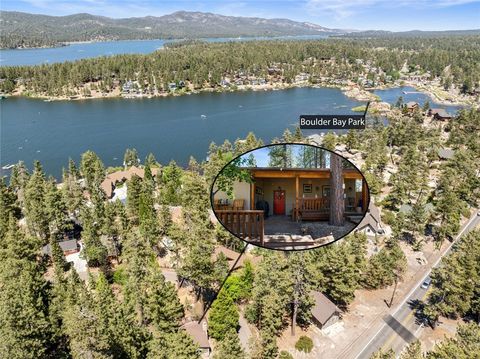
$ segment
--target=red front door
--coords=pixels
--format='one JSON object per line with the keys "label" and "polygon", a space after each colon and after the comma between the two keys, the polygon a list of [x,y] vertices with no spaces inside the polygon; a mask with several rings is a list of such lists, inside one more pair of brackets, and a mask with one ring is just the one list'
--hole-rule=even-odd
{"label": "red front door", "polygon": [[285,191],[283,190],[275,190],[274,193],[273,214],[276,215],[284,215],[285,213]]}

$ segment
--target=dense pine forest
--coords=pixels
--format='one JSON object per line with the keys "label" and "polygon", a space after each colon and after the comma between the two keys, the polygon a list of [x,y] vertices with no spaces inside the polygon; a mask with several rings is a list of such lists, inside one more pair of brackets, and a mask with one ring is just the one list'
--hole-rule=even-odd
{"label": "dense pine forest", "polygon": [[[109,201],[100,186],[106,175],[118,169],[105,168],[100,158],[91,151],[84,153],[79,164],[70,161],[64,170],[61,182],[47,176],[38,161],[30,171],[22,162],[15,166],[8,181],[0,180],[0,287],[0,357],[12,358],[198,358],[198,347],[182,326],[187,320],[199,320],[203,311],[179,297],[176,287],[163,276],[161,263],[168,258],[179,278],[192,289],[201,307],[213,300],[229,269],[225,255],[212,256],[219,244],[239,253],[244,246],[210,218],[209,186],[222,167],[237,155],[264,144],[251,133],[246,139],[210,146],[207,162],[199,163],[192,158],[186,169],[173,163],[159,164],[151,153],[142,162],[144,177],[133,176],[129,181],[126,203]],[[367,254],[368,240],[363,234],[351,235],[333,245],[304,252],[288,253],[256,249],[251,253],[260,260],[248,262],[228,279],[208,314],[208,333],[215,342],[215,359],[245,358],[237,333],[240,309],[258,332],[250,354],[252,358],[276,358],[279,354],[277,336],[294,322],[302,328],[310,325],[312,304],[311,290],[319,290],[346,312],[358,288],[374,289],[389,287],[406,272],[405,245],[419,251],[428,239],[439,245],[454,238],[463,218],[470,217],[469,208],[479,205],[480,114],[477,110],[461,111],[447,126],[423,126],[424,117],[420,111],[406,116],[399,108],[389,120],[389,127],[373,124],[363,131],[352,131],[343,136],[327,135],[322,144],[327,148],[344,148],[351,153],[360,151],[366,176],[374,201],[383,208],[383,220],[391,226],[392,233],[374,254]],[[462,240],[433,275],[433,290],[423,309],[433,327],[441,316],[462,318],[477,322],[479,313],[477,281],[480,275],[478,261],[480,243],[477,232]],[[457,339],[448,339],[437,346],[427,357],[449,359],[448,353],[478,351],[478,326],[471,324],[458,329]],[[88,278],[80,278],[75,268],[65,261],[59,242],[76,235],[81,237],[81,255],[88,263]],[[298,129],[294,134],[287,130],[276,142],[308,142]],[[141,165],[135,149],[127,149],[124,159],[126,167]],[[456,153],[450,160],[439,160],[438,148],[449,145]],[[404,204],[416,209],[406,214],[398,210]],[[397,169],[390,177],[385,176],[389,165],[395,165]],[[432,187],[427,179],[434,175],[438,183]],[[42,248],[49,243],[50,255],[42,253]],[[417,343],[408,349],[418,353]],[[179,209],[180,215],[171,215]]]}
{"label": "dense pine forest", "polygon": [[246,81],[290,84],[296,81],[296,76],[300,74],[311,83],[323,83],[329,81],[337,84],[349,80],[356,82],[367,79],[375,83],[385,84],[397,80],[404,65],[408,67],[407,71],[418,76],[429,72],[430,79],[439,78],[446,89],[454,85],[465,93],[474,94],[480,83],[480,36],[458,36],[457,37],[336,40],[332,39],[313,41],[267,41],[216,43],[193,42],[179,46],[168,46],[149,55],[121,55],[88,59],[57,64],[33,66],[0,67],[0,90],[9,93],[20,90],[23,95],[70,96],[98,91],[105,94],[121,88],[125,85],[133,85],[143,93],[156,93],[170,90],[172,82],[178,90],[189,91],[205,88],[220,88],[227,86],[224,81],[228,78],[230,87],[235,88],[237,80]]}

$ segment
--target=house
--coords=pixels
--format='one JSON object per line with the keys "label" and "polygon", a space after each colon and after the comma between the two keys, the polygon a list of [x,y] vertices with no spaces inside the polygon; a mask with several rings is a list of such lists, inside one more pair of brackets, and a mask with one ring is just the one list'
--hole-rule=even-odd
{"label": "house", "polygon": [[312,314],[312,321],[317,325],[319,329],[323,329],[327,328],[337,322],[340,318],[341,310],[323,294],[317,291],[312,291],[311,294],[314,300],[314,305],[311,312]]}
{"label": "house", "polygon": [[245,257],[244,256],[240,257],[235,266],[236,261],[240,255],[240,253],[238,253],[230,249],[223,246],[217,246],[214,250],[213,254],[212,255],[212,260],[215,261],[217,260],[220,254],[220,253],[224,255],[227,260],[228,264],[230,270],[234,269],[235,270],[240,268],[243,267],[244,261],[245,261]]}
{"label": "house", "polygon": [[[249,172],[250,181],[234,181],[233,186],[233,198],[221,191],[216,191],[213,200],[215,214],[220,222],[235,235],[251,243],[263,246],[267,244],[279,248],[297,246],[294,248],[305,248],[322,244],[331,239],[328,235],[318,235],[310,228],[318,228],[321,224],[325,224],[330,218],[330,169],[323,164],[324,168],[287,168],[265,167],[246,167],[241,170]],[[345,215],[361,215],[366,212],[368,200],[368,189],[362,174],[355,168],[343,168],[344,206],[343,211]],[[235,208],[235,201],[241,201],[241,208]]]}
{"label": "house", "polygon": [[[235,181],[233,194],[235,199],[244,199],[245,210],[255,210],[260,202],[269,202],[267,216],[280,215],[297,217],[301,215],[299,207],[297,212],[296,205],[303,202],[324,203],[325,219],[328,220],[328,206],[330,191],[330,168],[297,168],[252,167],[244,169],[250,172],[252,183]],[[346,199],[345,203],[352,209],[359,207],[366,212],[364,206],[367,202],[368,190],[360,172],[355,169],[345,168],[343,172]],[[225,193],[219,191],[215,196],[215,200],[231,201]]]}
{"label": "house", "polygon": [[356,232],[364,233],[368,236],[374,236],[384,234],[384,230],[382,227],[381,221],[380,212],[379,208],[375,206],[375,204],[371,201],[368,208],[367,212],[365,216],[356,229]]}
{"label": "house", "polygon": [[211,347],[209,341],[207,329],[207,324],[204,319],[201,324],[196,321],[192,321],[185,324],[181,327],[191,336],[193,340],[198,346],[200,351],[203,358],[209,358],[211,351]]}
{"label": "house", "polygon": [[428,115],[433,117],[433,119],[440,121],[449,120],[453,117],[448,113],[447,113],[445,109],[430,109],[428,113]]}
{"label": "house", "polygon": [[[69,239],[71,240],[67,240],[58,242],[59,245],[65,256],[71,254],[79,252],[80,248],[76,239]],[[42,248],[42,253],[46,255],[51,256],[52,254],[51,247],[49,243]]]}
{"label": "house", "polygon": [[419,104],[416,102],[410,101],[405,104],[405,109],[406,107],[407,112],[412,113],[418,110],[419,108]]}
{"label": "house", "polygon": [[[239,258],[241,254],[223,246],[217,246],[214,251],[212,255],[212,261],[216,261],[221,252],[226,258],[229,266],[229,270],[234,270],[242,268],[247,260],[254,264],[258,263],[261,258],[259,257],[250,255],[246,253]],[[238,261],[235,266],[235,263],[238,258],[240,259]]]}
{"label": "house", "polygon": [[[115,188],[118,183],[122,183],[131,179],[135,175],[141,178],[145,177],[144,176],[144,169],[134,166],[122,171],[117,171],[107,175],[100,185],[101,188],[107,196],[107,198],[112,198],[114,194]],[[152,171],[152,175],[156,175],[156,171]]]}

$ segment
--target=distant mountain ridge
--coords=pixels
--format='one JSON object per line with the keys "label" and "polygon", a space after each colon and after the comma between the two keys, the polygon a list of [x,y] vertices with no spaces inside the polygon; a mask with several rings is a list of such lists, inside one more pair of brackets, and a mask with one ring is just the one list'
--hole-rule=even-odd
{"label": "distant mountain ridge", "polygon": [[407,31],[395,32],[383,30],[373,30],[350,32],[339,35],[342,37],[355,38],[377,38],[400,37],[430,37],[453,36],[461,36],[476,35],[480,35],[480,29],[472,29],[470,30],[453,30],[431,31],[413,30]]}
{"label": "distant mountain ridge", "polygon": [[298,22],[286,19],[268,19],[252,17],[241,17],[227,16],[210,13],[181,11],[159,17],[151,16],[116,19],[83,13],[64,16],[52,16],[10,11],[0,11],[0,46],[9,48],[43,46],[52,46],[60,43],[78,41],[108,40],[145,39],[164,38],[162,39],[183,38],[224,37],[278,36],[316,35],[321,34],[337,34],[346,33],[342,30],[326,28],[322,26],[308,22]]}

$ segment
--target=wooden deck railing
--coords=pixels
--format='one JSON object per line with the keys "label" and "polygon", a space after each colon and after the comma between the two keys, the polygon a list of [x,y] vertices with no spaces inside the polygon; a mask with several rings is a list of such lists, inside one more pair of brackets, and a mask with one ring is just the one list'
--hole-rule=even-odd
{"label": "wooden deck railing", "polygon": [[241,239],[250,240],[259,240],[262,246],[264,243],[264,211],[260,210],[216,210],[215,213],[224,226]]}
{"label": "wooden deck railing", "polygon": [[329,209],[329,199],[327,198],[301,198],[300,201],[300,209],[303,210],[321,211],[325,211]]}
{"label": "wooden deck railing", "polygon": [[328,219],[329,215],[329,198],[298,198],[297,200],[299,205],[298,212],[294,205],[293,212],[293,220],[324,220]]}

